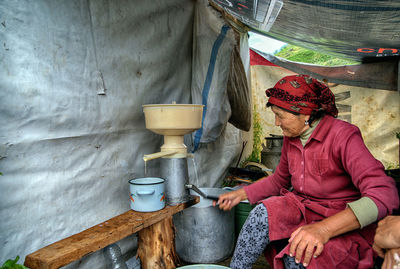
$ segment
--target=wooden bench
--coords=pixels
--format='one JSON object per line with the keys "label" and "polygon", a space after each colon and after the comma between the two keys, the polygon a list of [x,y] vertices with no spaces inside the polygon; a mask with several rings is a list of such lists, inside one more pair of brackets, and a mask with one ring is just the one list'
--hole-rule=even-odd
{"label": "wooden bench", "polygon": [[[148,228],[166,219],[171,218],[175,214],[199,202],[200,198],[197,196],[192,196],[190,200],[184,203],[173,206],[167,206],[163,209],[155,212],[148,212],[144,213],[131,210],[124,213],[81,232],[42,248],[26,256],[24,265],[32,269],[50,269],[62,267],[89,254],[99,250],[124,238],[137,232],[141,232],[143,229]],[[150,238],[149,241],[160,240],[159,238]],[[151,236],[151,233],[146,233],[146,236]],[[146,264],[146,260],[141,262]]]}

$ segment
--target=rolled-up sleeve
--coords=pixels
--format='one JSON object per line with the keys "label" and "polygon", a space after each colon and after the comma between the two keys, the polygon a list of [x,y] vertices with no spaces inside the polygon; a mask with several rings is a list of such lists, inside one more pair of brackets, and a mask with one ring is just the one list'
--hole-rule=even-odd
{"label": "rolled-up sleeve", "polygon": [[358,128],[354,126],[354,128],[348,128],[343,130],[340,137],[345,137],[348,139],[343,143],[338,143],[343,145],[340,150],[342,161],[344,168],[350,175],[354,185],[359,189],[362,197],[367,197],[371,199],[378,209],[377,220],[381,219],[387,215],[392,214],[393,210],[399,208],[399,201],[398,192],[394,180],[386,175],[382,163],[373,157],[364,143],[360,132]]}
{"label": "rolled-up sleeve", "polygon": [[352,210],[361,226],[360,228],[362,228],[376,221],[378,217],[378,209],[376,205],[373,201],[373,200],[368,197],[362,197],[360,199],[350,203],[348,203],[348,205]]}

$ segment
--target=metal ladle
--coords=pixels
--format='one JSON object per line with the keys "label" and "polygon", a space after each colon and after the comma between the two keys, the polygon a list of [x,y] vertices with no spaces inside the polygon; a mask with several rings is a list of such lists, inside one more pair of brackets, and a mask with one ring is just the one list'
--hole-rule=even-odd
{"label": "metal ladle", "polygon": [[210,199],[216,201],[220,200],[218,196],[210,195],[206,194],[203,192],[198,188],[194,185],[192,184],[188,184],[184,186],[187,187],[185,188],[191,189],[196,192],[204,198],[206,199]]}

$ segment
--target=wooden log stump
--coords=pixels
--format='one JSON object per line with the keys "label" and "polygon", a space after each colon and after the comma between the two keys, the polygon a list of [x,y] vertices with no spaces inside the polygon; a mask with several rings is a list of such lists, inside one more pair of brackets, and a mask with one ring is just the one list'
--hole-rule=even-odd
{"label": "wooden log stump", "polygon": [[179,258],[175,249],[175,232],[173,224],[172,217],[168,217],[149,227],[142,229],[138,234],[138,255],[141,261],[141,269],[173,269],[177,267],[179,263]]}

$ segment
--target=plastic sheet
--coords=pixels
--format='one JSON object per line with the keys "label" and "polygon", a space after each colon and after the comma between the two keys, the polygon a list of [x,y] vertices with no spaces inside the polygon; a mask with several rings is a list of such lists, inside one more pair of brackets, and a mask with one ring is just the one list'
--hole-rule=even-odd
{"label": "plastic sheet", "polygon": [[[144,166],[143,155],[158,151],[163,138],[145,129],[142,104],[155,103],[190,103],[194,3],[190,1],[165,1],[154,3],[150,1],[56,1],[48,0],[26,1],[7,1],[0,1],[2,48],[0,52],[2,67],[0,71],[0,173],[0,214],[2,218],[0,225],[0,262],[19,255],[22,263],[27,254],[35,251],[42,247],[81,231],[129,210],[129,179],[144,176]],[[104,259],[100,251],[71,264],[66,268],[105,268]],[[155,160],[147,163],[147,173],[151,176],[159,176],[159,162]],[[120,244],[124,256],[133,246],[129,238]]]}
{"label": "plastic sheet", "polygon": [[[399,127],[400,117],[400,96],[398,92],[380,90],[371,88],[358,87],[335,83],[328,80],[328,85],[335,95],[336,102],[339,112],[338,118],[345,120],[359,127],[366,145],[373,155],[384,164],[386,168],[392,168],[398,166],[399,162],[399,142],[395,135],[395,133],[400,131]],[[267,137],[270,134],[281,134],[280,128],[274,125],[274,115],[270,108],[266,108],[266,104],[267,98],[265,94],[266,89],[274,86],[277,81],[285,76],[295,74],[295,73],[285,68],[277,66],[270,66],[252,65],[252,81],[253,99],[258,111],[262,117],[261,123],[263,131],[263,137]]]}
{"label": "plastic sheet", "polygon": [[[307,74],[321,80],[327,80],[333,83],[345,84],[348,85],[369,88],[380,89],[393,91],[397,91],[399,82],[398,79],[399,71],[398,67],[399,63],[396,58],[385,62],[365,63],[358,65],[352,65],[332,67],[321,66],[288,61],[284,59],[252,49],[252,54],[253,58],[262,57],[269,62],[285,68],[300,74]],[[262,63],[264,59],[260,59]]]}
{"label": "plastic sheet", "polygon": [[229,122],[238,128],[245,131],[249,131],[251,126],[251,114],[252,110],[251,105],[251,101],[250,88],[248,84],[246,74],[240,55],[239,48],[235,45],[231,58],[231,64],[228,82],[227,87],[228,96],[230,105],[232,109],[231,116]]}
{"label": "plastic sheet", "polygon": [[[163,137],[145,129],[142,105],[158,103],[191,103],[192,67],[193,57],[205,57],[203,69],[197,60],[198,70],[207,70],[210,57],[193,53],[193,42],[203,41],[203,36],[193,41],[193,21],[195,5],[200,2],[206,7],[208,1],[109,1],[64,1],[42,0],[24,2],[7,0],[0,2],[1,19],[0,35],[3,39],[0,57],[2,64],[0,71],[0,173],[0,214],[2,218],[0,225],[0,261],[20,255],[22,263],[25,256],[45,246],[88,228],[129,210],[129,179],[143,177],[145,173],[143,155],[159,151]],[[225,114],[225,124],[216,140],[201,147],[189,161],[190,180],[200,186],[219,186],[227,169],[240,153],[241,131],[226,122],[231,114]],[[68,269],[105,268],[103,253],[98,251],[68,265]],[[124,259],[133,255],[133,235],[118,242]],[[160,176],[160,160],[147,161],[147,176]],[[222,58],[219,64],[229,73],[230,49],[226,60]],[[214,85],[226,85],[226,80],[218,76],[213,79]],[[194,144],[190,134],[184,140],[189,149]],[[210,24],[219,31],[221,24]]]}
{"label": "plastic sheet", "polygon": [[235,43],[233,30],[219,17],[219,13],[205,4],[206,1],[198,1],[196,7],[194,26],[194,39],[192,83],[192,99],[194,104],[203,104],[203,119],[201,129],[197,130],[194,135],[194,150],[195,152],[201,143],[207,143],[215,141],[221,135],[222,131],[231,115],[231,108],[229,102],[227,91],[227,83],[229,75],[231,52]]}
{"label": "plastic sheet", "polygon": [[400,26],[399,14],[400,10],[400,2],[387,0],[383,1],[366,0],[362,1],[332,0],[321,0],[317,1],[307,0],[284,0],[278,15],[271,27],[265,27],[265,24],[256,23],[260,12],[265,11],[265,7],[276,1],[264,0],[259,1],[247,0],[211,0],[226,8],[228,12],[253,29],[263,34],[285,42],[340,57],[353,59],[359,61],[385,61],[390,58],[398,58],[400,54],[400,36],[398,30]]}

